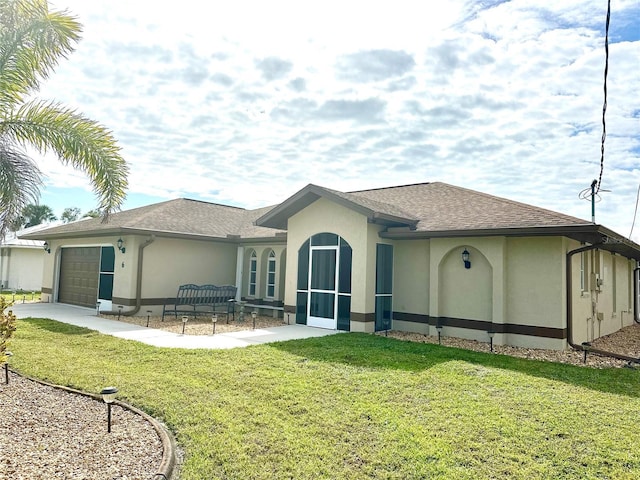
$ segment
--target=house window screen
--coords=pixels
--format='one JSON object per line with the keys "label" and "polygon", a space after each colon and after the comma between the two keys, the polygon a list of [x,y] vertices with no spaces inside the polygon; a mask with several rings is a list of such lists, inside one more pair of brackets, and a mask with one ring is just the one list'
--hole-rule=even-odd
{"label": "house window screen", "polygon": [[375,307],[375,331],[388,330],[391,328],[392,312],[393,274],[393,246],[385,244],[377,244],[376,253],[376,284]]}

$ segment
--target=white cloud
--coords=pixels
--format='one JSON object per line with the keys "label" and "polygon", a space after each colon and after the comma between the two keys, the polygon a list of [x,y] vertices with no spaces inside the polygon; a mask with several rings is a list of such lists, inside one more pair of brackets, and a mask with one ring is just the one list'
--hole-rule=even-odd
{"label": "white cloud", "polygon": [[[113,129],[131,166],[131,192],[164,197],[179,195],[252,207],[279,202],[309,182],[346,190],[425,181],[443,181],[588,218],[591,208],[576,197],[599,174],[602,101],[604,6],[595,0],[481,2],[457,0],[436,4],[417,1],[329,2],[242,1],[210,4],[186,0],[177,5],[146,1],[66,1],[54,7],[69,7],[84,25],[84,37],[76,51],[45,84],[41,96],[60,100]],[[610,44],[608,127],[603,188],[612,189],[598,206],[598,221],[626,235],[630,229],[640,171],[638,38]],[[612,1],[612,31],[624,32],[638,8],[634,1]],[[65,185],[68,171],[50,167],[50,184]]]}

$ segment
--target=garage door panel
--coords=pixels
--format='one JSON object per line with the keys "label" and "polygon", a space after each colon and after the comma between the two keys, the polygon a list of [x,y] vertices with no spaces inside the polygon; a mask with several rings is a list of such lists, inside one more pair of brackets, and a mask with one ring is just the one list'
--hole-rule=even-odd
{"label": "garage door panel", "polygon": [[96,305],[98,289],[98,271],[100,259],[100,247],[73,247],[61,249],[61,260],[59,290],[58,301],[62,303],[68,303],[78,305],[92,307]]}

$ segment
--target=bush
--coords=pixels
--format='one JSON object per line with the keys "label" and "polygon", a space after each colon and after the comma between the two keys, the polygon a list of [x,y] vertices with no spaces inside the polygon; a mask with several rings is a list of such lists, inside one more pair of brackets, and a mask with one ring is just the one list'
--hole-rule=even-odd
{"label": "bush", "polygon": [[11,310],[4,312],[7,308],[13,305],[13,303],[0,296],[0,364],[5,363],[7,359],[6,356],[6,349],[9,340],[16,328],[16,317]]}

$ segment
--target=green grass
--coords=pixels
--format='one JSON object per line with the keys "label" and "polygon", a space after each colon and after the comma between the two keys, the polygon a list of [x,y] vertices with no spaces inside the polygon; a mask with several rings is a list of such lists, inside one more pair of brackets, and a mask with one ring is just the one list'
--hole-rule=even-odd
{"label": "green grass", "polygon": [[20,320],[12,346],[12,364],[22,373],[96,393],[107,384],[119,387],[119,397],[166,421],[186,454],[181,479],[254,479],[269,478],[316,479],[520,478],[579,479],[635,479],[640,477],[640,427],[640,371],[625,369],[601,370],[526,360],[354,333],[238,349],[217,351],[160,349],[102,335],[91,331],[41,319]]}
{"label": "green grass", "polygon": [[40,300],[41,294],[39,291],[30,291],[16,290],[15,292],[11,290],[0,290],[0,296],[4,297],[8,301],[13,301],[17,304],[23,302],[23,296],[26,301]]}

